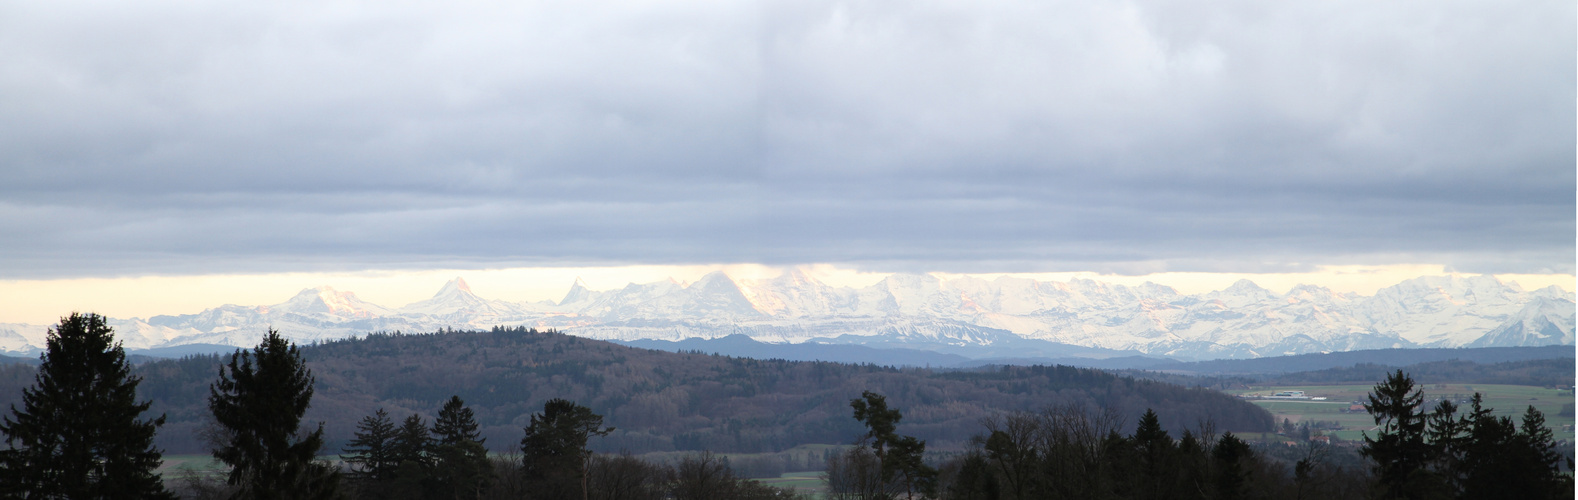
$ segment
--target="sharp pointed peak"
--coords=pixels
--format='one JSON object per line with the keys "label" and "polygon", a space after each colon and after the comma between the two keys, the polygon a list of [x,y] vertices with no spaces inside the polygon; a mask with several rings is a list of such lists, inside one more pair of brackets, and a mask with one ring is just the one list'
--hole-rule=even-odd
{"label": "sharp pointed peak", "polygon": [[474,294],[465,280],[460,277],[456,277],[445,284],[434,297],[461,292],[468,294]]}

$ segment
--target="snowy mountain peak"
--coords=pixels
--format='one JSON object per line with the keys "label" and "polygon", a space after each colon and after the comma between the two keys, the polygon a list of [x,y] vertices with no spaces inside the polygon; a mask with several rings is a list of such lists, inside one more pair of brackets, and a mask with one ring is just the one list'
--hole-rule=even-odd
{"label": "snowy mountain peak", "polygon": [[591,299],[594,293],[589,289],[581,278],[577,276],[570,289],[562,299],[557,303],[561,306],[571,304],[587,301]]}
{"label": "snowy mountain peak", "polygon": [[272,312],[277,314],[290,313],[308,315],[327,315],[345,318],[365,318],[386,314],[390,311],[385,308],[362,301],[351,292],[339,292],[328,286],[321,286],[314,288],[304,289],[290,299],[280,304],[259,308],[259,311],[266,314]]}
{"label": "snowy mountain peak", "polygon": [[1240,279],[1222,291],[1240,295],[1251,294],[1270,294],[1269,290],[1265,289],[1252,281],[1248,279]]}
{"label": "snowy mountain peak", "polygon": [[472,294],[473,292],[463,278],[456,277],[445,284],[434,297],[438,297],[460,293]]}
{"label": "snowy mountain peak", "polygon": [[[1107,349],[1133,349],[1148,353],[1202,358],[1393,347],[1573,344],[1575,316],[1574,294],[1556,287],[1526,292],[1515,284],[1487,276],[1436,276],[1405,281],[1368,297],[1304,284],[1278,295],[1246,279],[1206,294],[1184,294],[1150,282],[1133,287],[1080,278],[1062,282],[1003,276],[991,281],[966,275],[944,279],[932,274],[896,274],[863,288],[824,285],[802,269],[790,268],[772,279],[737,281],[724,272],[712,272],[687,285],[670,279],[596,292],[578,277],[560,302],[520,304],[479,298],[462,278],[451,279],[432,297],[392,311],[327,287],[303,290],[285,302],[269,306],[221,306],[195,314],[113,322],[127,346],[148,347],[194,343],[254,344],[259,333],[275,326],[299,342],[359,335],[374,331],[429,331],[443,327],[482,328],[500,324],[556,328],[595,338],[620,339],[710,337],[742,333],[764,342],[922,342],[950,349],[1003,344],[1017,338]],[[38,348],[44,326],[7,329],[0,324],[0,349]]]}
{"label": "snowy mountain peak", "polygon": [[1283,297],[1287,303],[1308,302],[1329,302],[1340,297],[1329,289],[1321,286],[1305,284],[1295,285],[1287,294],[1286,293]]}
{"label": "snowy mountain peak", "polygon": [[463,279],[457,277],[447,283],[430,299],[409,304],[399,309],[401,314],[431,315],[435,316],[470,315],[499,316],[515,313],[514,307],[501,302],[487,300],[475,295]]}
{"label": "snowy mountain peak", "polygon": [[1207,293],[1204,297],[1208,300],[1218,301],[1230,308],[1241,308],[1275,299],[1277,295],[1247,279],[1241,279],[1223,290]]}
{"label": "snowy mountain peak", "polygon": [[695,282],[687,286],[687,288],[693,288],[697,287],[705,289],[713,287],[724,287],[737,288],[737,286],[731,277],[722,271],[714,271],[705,275]]}

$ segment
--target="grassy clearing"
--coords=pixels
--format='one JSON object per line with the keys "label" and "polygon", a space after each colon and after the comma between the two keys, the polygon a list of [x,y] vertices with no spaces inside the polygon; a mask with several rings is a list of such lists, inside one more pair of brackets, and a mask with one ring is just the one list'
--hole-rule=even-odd
{"label": "grassy clearing", "polygon": [[[1328,401],[1278,400],[1250,400],[1255,404],[1271,412],[1279,424],[1285,419],[1294,423],[1311,420],[1340,422],[1344,430],[1327,433],[1341,439],[1356,440],[1361,437],[1361,432],[1375,427],[1373,419],[1366,413],[1347,413],[1341,412],[1356,401],[1364,402],[1375,384],[1355,384],[1349,385],[1271,386],[1228,391],[1233,394],[1255,394],[1268,395],[1276,391],[1301,390],[1311,397],[1327,397]],[[1472,384],[1424,384],[1420,387],[1428,400],[1445,397],[1466,398],[1477,392],[1482,394],[1486,406],[1494,409],[1494,414],[1509,416],[1518,421],[1528,406],[1532,405],[1544,414],[1548,425],[1555,433],[1555,438],[1573,441],[1575,433],[1570,429],[1563,432],[1563,427],[1575,424],[1572,416],[1559,416],[1562,406],[1574,402],[1573,391],[1529,386]],[[1427,403],[1427,412],[1435,403]]]}
{"label": "grassy clearing", "polygon": [[824,495],[826,487],[820,476],[821,472],[794,472],[784,474],[778,478],[757,479],[765,484],[777,487],[790,487],[801,493],[808,493],[818,498]]}

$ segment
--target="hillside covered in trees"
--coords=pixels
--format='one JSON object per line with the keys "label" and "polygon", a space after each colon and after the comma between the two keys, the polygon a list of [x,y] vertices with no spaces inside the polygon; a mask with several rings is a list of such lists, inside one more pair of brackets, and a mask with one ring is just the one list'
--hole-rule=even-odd
{"label": "hillside covered in trees", "polygon": [[[599,451],[660,451],[767,452],[809,443],[849,443],[864,432],[848,415],[848,402],[866,390],[879,392],[904,411],[906,431],[930,443],[932,449],[962,449],[985,417],[1003,412],[1039,410],[1057,405],[1084,404],[1113,408],[1131,423],[1152,407],[1170,428],[1184,428],[1212,420],[1219,430],[1260,431],[1273,428],[1271,416],[1250,404],[1220,393],[1071,367],[1004,367],[974,371],[937,371],[833,363],[751,359],[639,349],[550,332],[503,328],[487,331],[422,334],[373,334],[363,338],[302,347],[302,352],[316,379],[317,392],[305,421],[324,421],[330,450],[349,440],[358,420],[382,407],[395,417],[417,413],[431,419],[449,397],[459,395],[475,410],[481,433],[498,452],[518,441],[531,413],[553,397],[576,401],[605,416],[615,432],[593,444]],[[167,414],[168,420],[158,435],[158,444],[171,453],[202,453],[209,448],[201,437],[208,421],[206,399],[221,360],[216,355],[144,363],[136,370],[144,379],[138,392],[153,400],[152,415]],[[31,382],[29,376],[0,377],[6,384]],[[19,388],[5,387],[0,394],[19,393]],[[14,364],[7,371],[28,369]]]}

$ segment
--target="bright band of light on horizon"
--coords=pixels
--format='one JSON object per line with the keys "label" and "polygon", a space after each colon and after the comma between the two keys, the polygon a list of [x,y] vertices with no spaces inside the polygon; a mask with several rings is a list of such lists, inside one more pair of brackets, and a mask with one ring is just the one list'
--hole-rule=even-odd
{"label": "bright band of light on horizon", "polygon": [[[673,279],[686,284],[719,269],[738,281],[767,279],[777,276],[786,268],[749,264],[724,265],[642,265],[611,267],[553,267],[468,270],[459,269],[138,277],[0,281],[0,323],[53,324],[71,311],[93,312],[116,318],[190,314],[227,304],[251,306],[280,304],[303,289],[325,286],[354,293],[362,300],[394,309],[430,297],[452,278],[463,278],[478,297],[515,302],[559,301],[578,277],[592,290],[613,290],[631,284]],[[1381,266],[1326,266],[1312,272],[1271,274],[1180,272],[1130,276],[1108,275],[1086,272],[968,274],[986,279],[1009,275],[1045,281],[1066,282],[1074,277],[1130,286],[1151,282],[1172,287],[1187,295],[1223,289],[1243,278],[1274,292],[1284,293],[1297,284],[1319,285],[1340,293],[1372,295],[1378,290],[1415,277],[1449,275],[1441,265],[1414,264]],[[831,286],[863,287],[877,282],[892,273],[867,272],[825,264],[800,266],[805,273]],[[1576,290],[1574,274],[1499,274],[1498,280],[1516,282],[1526,291],[1555,286],[1569,292]],[[966,274],[932,273],[940,278],[953,279]]]}

